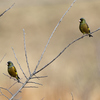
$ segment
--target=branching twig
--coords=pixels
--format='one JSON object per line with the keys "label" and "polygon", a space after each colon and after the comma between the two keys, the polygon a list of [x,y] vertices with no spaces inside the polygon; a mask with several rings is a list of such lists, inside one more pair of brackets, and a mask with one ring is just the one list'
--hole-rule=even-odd
{"label": "branching twig", "polygon": [[12,48],[14,54],[17,62],[20,68],[26,79],[27,79],[27,77],[24,72],[19,63],[15,53],[14,49]]}
{"label": "branching twig", "polygon": [[4,13],[5,13],[13,7],[15,3],[11,6],[11,7],[6,10],[1,14],[0,13],[0,17],[4,15]]}
{"label": "branching twig", "polygon": [[8,99],[9,100],[9,99],[6,95],[2,93],[1,89],[0,87],[0,91],[1,95],[2,95]]}
{"label": "branching twig", "polygon": [[[39,88],[35,86],[25,86],[28,82],[29,84],[29,80],[33,78],[33,74],[34,75],[41,71],[49,65],[59,57],[68,47],[77,41],[85,37],[86,36],[88,35],[86,35],[82,36],[72,42],[65,47],[54,59],[40,69],[41,70],[36,71],[39,64],[43,56],[44,52],[45,52],[47,47],[49,43],[51,38],[59,25],[62,20],[71,7],[72,7],[76,0],[74,0],[70,7],[69,8],[62,17],[55,28],[50,37],[48,41],[46,46],[45,47],[45,48],[38,62],[38,63],[35,68],[34,72],[31,74],[30,75],[28,78],[26,77],[27,80],[26,80],[20,88],[9,100],[11,100],[24,88]],[[20,65],[17,58],[16,57],[16,55],[13,48],[12,49],[13,51],[16,59],[18,64],[19,64],[19,67]],[[28,64],[27,55],[27,54],[25,50],[26,55],[25,53],[26,57],[26,60]],[[25,76],[26,76],[21,67],[20,68],[22,71],[24,75]],[[100,27],[99,29],[91,33],[91,34],[99,30],[100,30]],[[24,48],[26,51],[26,46],[24,43],[24,46],[25,46]],[[25,44],[25,39],[24,37],[24,42]],[[24,31],[23,30],[23,32],[24,32]],[[36,78],[36,77],[35,76],[35,78]]]}
{"label": "branching twig", "polygon": [[60,20],[54,29],[50,37],[49,38],[47,43],[41,56],[38,62],[38,64],[37,64],[35,69],[33,73],[35,73],[38,67],[38,65],[39,65],[42,58],[44,54],[49,43],[51,38],[52,38],[52,37],[54,33],[58,27],[60,23],[64,17],[73,5],[76,1],[77,0],[74,0],[70,7],[68,9],[61,18]]}
{"label": "branching twig", "polygon": [[[36,71],[37,68],[43,56],[43,55],[41,57],[38,63],[38,65],[36,67],[33,73],[27,79],[20,88],[9,100],[12,100],[23,88],[34,88],[34,87],[37,88],[37,87],[34,86],[25,86],[29,82],[30,79],[32,79],[33,75],[37,74],[39,72],[41,71],[49,65],[54,61],[71,45],[77,41],[85,37],[85,36],[87,36],[87,35],[82,36],[75,40],[69,44],[55,58],[43,67],[40,70]],[[93,34],[95,32],[99,30],[100,30],[100,28],[90,34]],[[74,0],[74,1],[70,7],[71,8],[73,4],[76,0]],[[16,58],[16,55],[14,51],[15,58]],[[48,42],[48,44],[50,43]],[[45,52],[46,49],[44,51]],[[69,10],[67,11],[68,12]],[[51,36],[51,37],[53,37]],[[59,22],[60,23],[60,22]],[[58,24],[59,25],[59,24]],[[56,29],[55,30],[56,30]],[[55,32],[55,31],[54,31]],[[50,41],[50,40],[49,40]],[[47,46],[46,46],[47,47]],[[44,54],[44,53],[43,54]]]}
{"label": "branching twig", "polygon": [[[39,70],[32,74],[31,75],[28,79],[27,77],[27,81],[26,79],[25,83],[23,83],[23,84],[20,88],[9,100],[11,100],[24,88],[35,88],[33,87],[38,88],[34,86],[24,86],[30,81],[28,80],[32,79],[32,76],[43,70],[45,68],[58,58],[68,47],[77,41],[89,35],[86,35],[88,34],[85,35],[80,37],[73,41],[64,48],[55,58],[43,67]],[[100,28],[98,28],[98,29],[90,33],[92,34],[100,30]],[[16,54],[14,54],[15,56],[16,58]],[[15,53],[15,52],[14,51],[14,53]]]}
{"label": "branching twig", "polygon": [[[39,70],[34,73],[33,74],[33,75],[41,71],[49,65],[59,57],[68,47],[77,41],[85,37],[85,36],[89,36],[88,35],[89,34],[84,35],[80,37],[73,41],[64,48],[56,57],[43,67]],[[100,30],[100,28],[98,28],[98,29],[90,33],[92,34]]]}
{"label": "branching twig", "polygon": [[29,72],[30,76],[31,74],[31,72],[29,66],[27,54],[26,48],[25,37],[25,30],[23,28],[23,32],[24,42],[24,47],[26,60],[27,65]]}
{"label": "branching twig", "polygon": [[11,95],[13,95],[8,89],[1,87],[0,88],[1,89],[8,91]]}

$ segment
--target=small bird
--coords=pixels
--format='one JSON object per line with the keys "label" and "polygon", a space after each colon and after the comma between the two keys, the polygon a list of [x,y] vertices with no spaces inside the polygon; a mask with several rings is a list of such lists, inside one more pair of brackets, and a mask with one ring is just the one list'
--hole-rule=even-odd
{"label": "small bird", "polygon": [[17,71],[14,65],[11,61],[8,61],[7,64],[8,68],[8,72],[11,76],[16,78],[18,82],[20,82],[19,79],[20,79],[18,75]]}
{"label": "small bird", "polygon": [[84,18],[80,18],[79,22],[80,22],[79,28],[82,33],[84,34],[88,34],[89,36],[90,37],[94,37],[90,34],[90,30],[88,24],[87,24],[85,19]]}

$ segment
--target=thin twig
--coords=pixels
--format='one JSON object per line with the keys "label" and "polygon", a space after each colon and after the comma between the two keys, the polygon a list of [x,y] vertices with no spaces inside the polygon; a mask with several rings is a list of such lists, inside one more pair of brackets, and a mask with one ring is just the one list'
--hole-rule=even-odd
{"label": "thin twig", "polygon": [[33,73],[35,73],[38,67],[38,65],[39,65],[42,58],[44,54],[49,43],[52,37],[59,25],[62,20],[67,13],[76,1],[77,0],[74,0],[70,7],[68,9],[61,18],[60,20],[54,29],[50,37],[49,38],[47,43],[41,56],[38,62],[38,64],[37,64],[35,69]]}
{"label": "thin twig", "polygon": [[71,91],[72,100],[74,100],[73,93]]}
{"label": "thin twig", "polygon": [[[15,80],[13,81],[18,81],[15,83],[19,83],[18,82],[19,81],[15,78],[10,76],[3,73],[3,74],[11,79]],[[19,82],[20,83],[21,83],[23,82]]]}
{"label": "thin twig", "polygon": [[[18,80],[15,78],[5,74],[4,72],[3,74],[11,79],[13,79],[15,81],[16,79],[17,82],[15,83],[18,83]],[[19,83],[23,84],[21,81]],[[21,77],[20,81],[22,79]]]}
{"label": "thin twig", "polygon": [[29,80],[31,78],[29,77],[23,84],[20,88],[9,100],[11,100],[23,89]]}
{"label": "thin twig", "polygon": [[92,34],[100,30],[100,26],[98,29],[90,33],[91,34]]}
{"label": "thin twig", "polygon": [[27,77],[24,72],[19,63],[14,50],[12,46],[12,48],[13,52],[15,56],[17,62],[20,68],[26,79],[27,79]]}
{"label": "thin twig", "polygon": [[8,90],[12,88],[16,83],[19,83],[17,82],[16,82],[8,88]]}
{"label": "thin twig", "polygon": [[9,100],[9,98],[7,96],[2,93],[1,88],[0,91],[1,95],[2,95],[8,99]]}
{"label": "thin twig", "polygon": [[[26,34],[24,29],[23,28],[23,33],[24,43],[24,47],[26,60],[27,65],[29,72],[29,73],[31,77],[31,72],[29,66],[27,54],[26,47],[25,38],[25,34]],[[37,78],[38,80],[40,79],[38,78]],[[36,76],[36,75],[35,74],[35,76]]]}
{"label": "thin twig", "polygon": [[40,85],[42,85],[42,84],[34,82],[30,82],[30,81],[27,83],[32,83]]}
{"label": "thin twig", "polygon": [[[39,70],[32,74],[33,75],[39,72],[45,68],[58,58],[68,47],[77,41],[89,35],[87,34],[85,35],[84,35],[80,37],[73,41],[64,48],[56,57],[43,67]],[[98,29],[90,33],[92,34],[100,30],[100,28],[98,28]]]}
{"label": "thin twig", "polygon": [[37,77],[33,77],[30,79],[39,78],[44,78],[49,76],[39,76]]}
{"label": "thin twig", "polygon": [[3,74],[11,79],[15,80],[15,78],[5,74],[4,72]]}
{"label": "thin twig", "polygon": [[13,7],[15,3],[11,6],[11,7],[7,9],[1,14],[0,13],[0,17],[4,15],[4,13],[5,13]]}
{"label": "thin twig", "polygon": [[24,84],[24,83],[20,81],[19,83]]}
{"label": "thin twig", "polygon": [[13,99],[15,100],[19,100],[23,97],[19,97],[19,99]]}
{"label": "thin twig", "polygon": [[29,72],[30,76],[31,74],[31,72],[29,66],[27,54],[26,48],[25,37],[25,30],[23,28],[23,33],[24,43],[24,47],[26,60],[27,65]]}
{"label": "thin twig", "polygon": [[11,95],[13,95],[8,89],[1,87],[0,88],[1,89],[8,91]]}
{"label": "thin twig", "polygon": [[6,55],[6,53],[0,61],[0,64],[1,62],[4,58]]}
{"label": "thin twig", "polygon": [[44,100],[45,97],[44,97],[40,100]]}
{"label": "thin twig", "polygon": [[4,75],[10,78],[12,78],[10,76],[5,74],[6,73],[3,73]]}
{"label": "thin twig", "polygon": [[33,86],[26,86],[23,88],[37,88],[39,87]]}

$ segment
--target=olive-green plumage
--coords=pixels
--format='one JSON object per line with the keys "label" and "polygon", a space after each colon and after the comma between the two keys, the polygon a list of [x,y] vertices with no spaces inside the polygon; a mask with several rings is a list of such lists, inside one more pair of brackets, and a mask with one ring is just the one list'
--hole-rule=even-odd
{"label": "olive-green plumage", "polygon": [[90,30],[88,24],[87,24],[85,19],[84,18],[80,18],[79,22],[80,22],[79,28],[82,33],[84,34],[88,34],[89,36],[90,37],[94,37],[90,34]]}
{"label": "olive-green plumage", "polygon": [[18,81],[19,82],[20,82],[19,79],[20,79],[18,75],[17,71],[14,65],[11,61],[8,61],[7,64],[8,68],[8,72],[11,76],[16,78]]}

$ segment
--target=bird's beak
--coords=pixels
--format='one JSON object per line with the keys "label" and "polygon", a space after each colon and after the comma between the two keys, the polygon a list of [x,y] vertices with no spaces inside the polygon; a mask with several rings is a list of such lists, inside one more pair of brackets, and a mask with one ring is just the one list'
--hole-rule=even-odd
{"label": "bird's beak", "polygon": [[81,22],[81,20],[78,21]]}
{"label": "bird's beak", "polygon": [[8,63],[5,64],[8,66]]}

